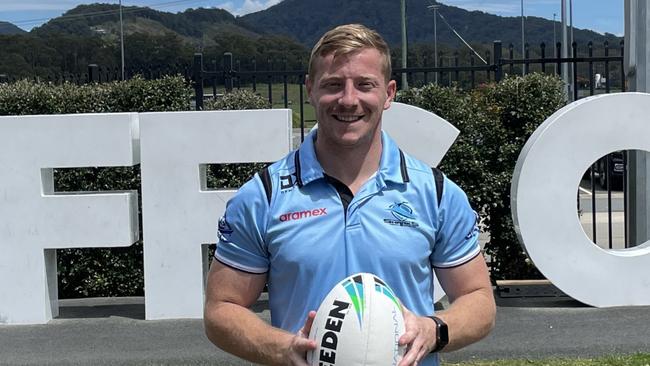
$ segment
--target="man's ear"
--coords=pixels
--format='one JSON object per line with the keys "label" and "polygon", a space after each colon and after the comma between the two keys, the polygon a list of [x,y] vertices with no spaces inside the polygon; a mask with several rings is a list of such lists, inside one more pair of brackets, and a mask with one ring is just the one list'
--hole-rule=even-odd
{"label": "man's ear", "polygon": [[308,74],[305,77],[305,82],[306,90],[308,98],[310,97],[312,88],[312,82]]}
{"label": "man's ear", "polygon": [[391,107],[390,106],[396,95],[396,81],[394,80],[390,80],[387,85],[387,98],[384,104],[384,110],[385,110]]}

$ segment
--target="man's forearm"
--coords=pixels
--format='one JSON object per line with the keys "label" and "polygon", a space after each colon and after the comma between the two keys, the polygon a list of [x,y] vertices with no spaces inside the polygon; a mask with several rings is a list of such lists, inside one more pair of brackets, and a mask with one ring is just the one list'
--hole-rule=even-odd
{"label": "man's forearm", "polygon": [[449,343],[442,351],[452,351],[462,348],[479,340],[486,336],[494,326],[494,322],[496,311],[493,295],[491,289],[482,288],[460,297],[450,304],[449,309],[435,314],[448,325],[449,335]]}
{"label": "man's forearm", "polygon": [[233,303],[221,302],[213,305],[207,304],[204,316],[204,324],[207,337],[218,347],[241,358],[260,364],[271,365],[284,365],[286,360],[284,352],[290,343],[293,335],[268,324],[247,308]]}

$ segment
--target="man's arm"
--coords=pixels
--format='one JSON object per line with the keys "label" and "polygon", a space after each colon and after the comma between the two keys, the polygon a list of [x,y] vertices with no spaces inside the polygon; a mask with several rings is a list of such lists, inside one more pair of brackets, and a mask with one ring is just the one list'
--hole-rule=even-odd
{"label": "man's arm", "polygon": [[[444,311],[438,312],[435,315],[448,324],[449,334],[449,343],[442,351],[453,351],[475,342],[486,336],[494,326],[496,310],[492,289],[486,264],[481,254],[468,262],[454,268],[436,268],[436,274],[450,301],[450,307]],[[419,317],[406,310],[405,317],[407,327],[405,335],[400,339],[400,344],[410,344],[410,348],[399,366],[412,365],[421,360],[435,347],[436,335],[436,323],[428,317]]]}
{"label": "man's arm", "polygon": [[452,351],[462,348],[483,338],[491,331],[495,324],[496,308],[488,271],[483,255],[479,255],[470,261],[460,266],[452,268],[442,268],[436,269],[436,274],[450,302],[450,308],[435,314],[441,319],[447,323],[449,328],[449,343],[442,351]]}
{"label": "man's arm", "polygon": [[241,358],[260,364],[275,365],[301,365],[308,366],[303,357],[308,350],[317,348],[315,342],[307,339],[308,332],[316,312],[311,312],[304,328],[297,334],[292,334],[271,326],[261,319],[249,309],[259,297],[266,283],[266,274],[251,274],[234,269],[214,260],[209,273],[206,291],[206,302],[204,312],[204,324],[207,337],[218,347]]}

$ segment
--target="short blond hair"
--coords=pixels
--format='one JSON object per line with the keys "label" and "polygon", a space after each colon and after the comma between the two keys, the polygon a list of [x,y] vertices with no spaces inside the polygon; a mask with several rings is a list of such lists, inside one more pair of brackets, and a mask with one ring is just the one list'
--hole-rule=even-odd
{"label": "short blond hair", "polygon": [[386,83],[390,80],[392,72],[389,46],[383,38],[375,31],[360,24],[348,24],[339,26],[325,33],[314,46],[311,52],[308,73],[311,80],[315,77],[315,66],[317,57],[324,57],[333,53],[334,57],[350,54],[367,48],[376,49],[380,54],[382,58],[382,67]]}

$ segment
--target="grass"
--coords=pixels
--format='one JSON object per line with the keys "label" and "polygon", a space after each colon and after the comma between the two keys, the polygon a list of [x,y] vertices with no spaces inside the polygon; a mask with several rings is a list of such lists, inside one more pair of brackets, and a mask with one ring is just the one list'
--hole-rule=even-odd
{"label": "grass", "polygon": [[644,353],[621,356],[609,356],[598,358],[582,358],[578,359],[564,358],[558,358],[535,360],[519,359],[521,360],[505,360],[483,361],[476,361],[457,363],[452,363],[444,362],[441,364],[449,366],[650,366],[650,354]]}
{"label": "grass", "polygon": [[[300,86],[297,84],[287,84],[287,94],[288,108],[292,110],[292,119],[294,128],[300,128]],[[315,123],[316,119],[314,109],[308,101],[306,90],[303,85],[303,110],[305,125],[308,131]],[[271,83],[272,107],[275,109],[284,108],[284,87],[283,83]],[[268,84],[258,82],[256,86],[256,93],[268,100]],[[212,94],[212,87],[204,87],[204,94]],[[247,89],[252,90],[252,83],[245,85],[241,85],[241,89]],[[219,86],[217,93],[223,93],[223,86]]]}

